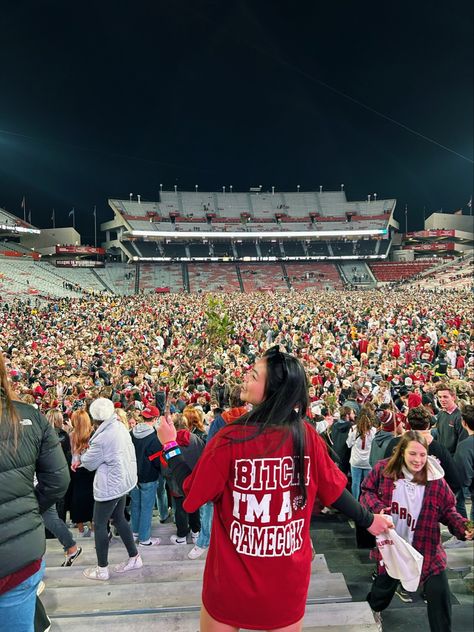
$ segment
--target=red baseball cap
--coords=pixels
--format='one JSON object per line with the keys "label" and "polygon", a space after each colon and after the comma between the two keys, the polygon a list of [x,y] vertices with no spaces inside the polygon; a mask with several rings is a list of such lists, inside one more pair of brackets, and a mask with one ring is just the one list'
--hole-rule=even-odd
{"label": "red baseball cap", "polygon": [[153,418],[158,417],[160,416],[160,412],[158,408],[154,406],[147,406],[141,411],[141,415],[145,418]]}

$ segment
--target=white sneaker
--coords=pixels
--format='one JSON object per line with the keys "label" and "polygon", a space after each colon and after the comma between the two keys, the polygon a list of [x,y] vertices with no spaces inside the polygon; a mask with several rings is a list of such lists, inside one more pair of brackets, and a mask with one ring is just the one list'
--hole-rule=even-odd
{"label": "white sneaker", "polygon": [[45,588],[45,582],[41,580],[38,585],[37,588],[37,593],[36,591],[37,596],[40,596],[44,590]]}
{"label": "white sneaker", "polygon": [[453,536],[442,545],[446,549],[468,547],[471,543],[470,541],[464,541],[460,540],[454,536]]}
{"label": "white sneaker", "polygon": [[200,557],[207,551],[207,547],[205,548],[200,547],[196,545],[195,545],[188,554],[188,558],[192,560],[198,559]]}
{"label": "white sneaker", "polygon": [[176,535],[171,535],[170,538],[171,543],[178,545],[183,545],[187,544],[187,540],[186,537],[180,538]]}
{"label": "white sneaker", "polygon": [[161,539],[157,537],[155,538],[151,538],[146,542],[139,542],[139,546],[148,547],[150,547],[154,545],[159,545],[161,541]]}
{"label": "white sneaker", "polygon": [[383,632],[382,619],[381,613],[372,610],[372,614],[373,614],[376,626],[377,626],[378,632]]}
{"label": "white sneaker", "polygon": [[84,525],[84,530],[81,534],[80,533],[81,537],[88,538],[93,536],[93,532],[87,525],[85,527]]}
{"label": "white sneaker", "polygon": [[89,579],[102,581],[106,581],[110,578],[108,567],[101,567],[98,566],[94,567],[90,567],[83,570],[83,575]]}
{"label": "white sneaker", "polygon": [[197,543],[196,542],[199,536],[200,532],[195,532],[191,531],[191,536],[193,543]]}
{"label": "white sneaker", "polygon": [[136,557],[132,557],[125,561],[115,566],[114,567],[114,571],[118,573],[122,573],[134,570],[137,570],[143,567],[143,562],[141,556],[137,555]]}

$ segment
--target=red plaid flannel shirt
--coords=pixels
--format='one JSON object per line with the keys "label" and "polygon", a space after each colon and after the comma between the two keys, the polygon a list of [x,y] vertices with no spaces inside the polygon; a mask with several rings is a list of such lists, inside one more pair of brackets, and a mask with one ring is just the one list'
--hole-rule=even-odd
{"label": "red plaid flannel shirt", "polygon": [[[461,540],[465,539],[465,529],[466,519],[456,512],[454,495],[443,478],[427,482],[421,510],[414,531],[412,546],[424,556],[421,578],[422,583],[430,576],[440,574],[446,567],[446,554],[441,544],[439,522],[445,524],[451,533]],[[374,513],[379,513],[383,509],[391,507],[392,496],[394,484],[393,480],[383,475],[383,470],[388,460],[388,458],[377,463],[374,468],[362,483],[361,504]],[[380,562],[381,557],[377,549],[372,556]],[[379,572],[386,572],[384,567],[379,566]]]}

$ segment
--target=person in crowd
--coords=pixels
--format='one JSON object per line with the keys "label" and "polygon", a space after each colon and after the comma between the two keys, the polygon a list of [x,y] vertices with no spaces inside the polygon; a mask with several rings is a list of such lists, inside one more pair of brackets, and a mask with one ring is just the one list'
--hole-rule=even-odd
{"label": "person in crowd", "polygon": [[[463,516],[467,518],[466,506],[464,489],[468,489],[471,501],[470,520],[474,523],[474,406],[470,405],[466,405],[461,408],[461,419],[462,425],[468,434],[467,438],[459,442],[454,457],[454,462],[458,472],[461,487],[456,491],[456,510]],[[444,548],[456,548],[465,546],[465,543],[454,536],[444,544]]]}
{"label": "person in crowd", "polygon": [[124,515],[126,496],[137,484],[137,466],[135,452],[129,433],[116,415],[113,401],[103,398],[98,398],[91,403],[89,410],[91,417],[98,423],[98,427],[89,442],[89,446],[71,466],[75,470],[82,467],[95,472],[94,481],[94,510],[95,544],[98,564],[94,567],[88,567],[82,573],[89,579],[103,581],[107,581],[110,576],[108,561],[109,538],[107,529],[108,521],[112,520],[128,553],[128,559],[114,567],[114,572],[123,573],[141,568],[143,563],[135,544],[131,528]]}
{"label": "person in crowd", "polygon": [[[189,533],[193,542],[196,546],[200,532],[201,526],[199,509],[189,512],[183,507],[184,495],[181,488],[174,479],[171,472],[168,467],[166,459],[164,459],[164,474],[167,479],[169,488],[174,500],[175,518],[177,533],[170,536],[170,541],[176,545],[183,545],[187,544],[187,537]],[[174,424],[177,430],[176,437],[176,442],[179,449],[188,468],[192,471],[196,465],[204,449],[205,444],[197,434],[193,433],[189,430],[189,421],[184,418],[184,415],[178,413],[174,415]]]}
{"label": "person in crowd", "polygon": [[189,405],[184,409],[182,414],[188,430],[199,438],[205,444],[207,440],[207,433],[204,424],[204,414],[201,407],[194,405]]}
{"label": "person in crowd", "polygon": [[[93,534],[93,518],[94,500],[93,489],[94,473],[84,468],[77,469],[71,467],[71,486],[69,498],[69,506],[70,518],[73,524],[77,526],[80,534],[84,537],[91,537]],[[80,461],[81,455],[87,450],[93,431],[91,420],[89,415],[82,407],[71,414],[71,418],[72,430],[70,436],[72,458],[71,456],[71,464],[73,465]]]}
{"label": "person in crowd", "polygon": [[[139,546],[147,547],[159,544],[161,540],[157,537],[151,537],[152,520],[159,480],[161,474],[160,455],[162,448],[156,434],[156,426],[160,413],[158,407],[149,405],[141,413],[143,420],[135,426],[131,432],[131,436],[136,455],[138,478],[137,484],[131,491],[131,519],[134,538],[138,539]],[[166,498],[166,512],[165,517],[168,511],[168,503]]]}
{"label": "person in crowd", "polygon": [[350,468],[350,460],[351,450],[347,443],[349,432],[355,423],[355,413],[354,408],[346,405],[340,408],[340,414],[339,419],[336,419],[330,428],[329,433],[332,448],[337,456],[337,461],[338,466],[345,475],[348,475]]}
{"label": "person in crowd", "polygon": [[352,483],[351,488],[352,494],[357,501],[360,494],[361,483],[369,473],[371,468],[369,458],[372,442],[376,433],[375,422],[375,417],[371,412],[367,405],[362,407],[354,425],[350,430],[346,441],[347,445],[351,450],[350,462]]}
{"label": "person in crowd", "polygon": [[461,413],[456,402],[456,393],[454,389],[444,384],[440,384],[437,390],[437,396],[441,409],[437,415],[437,436],[440,443],[447,448],[452,455],[454,455],[458,443],[467,437],[467,432],[463,427],[461,421]]}
{"label": "person in crowd", "polygon": [[[428,619],[431,632],[452,632],[450,591],[446,575],[446,557],[441,544],[439,523],[445,524],[452,534],[463,540],[474,538],[474,529],[466,530],[466,520],[455,510],[455,497],[444,479],[444,472],[436,459],[428,455],[428,445],[424,435],[412,429],[403,435],[392,457],[378,462],[362,485],[361,504],[374,512],[390,512],[397,533],[423,555],[423,563],[420,580],[427,603]],[[398,587],[398,580],[388,576],[379,554],[378,573],[366,598],[381,627],[381,612],[388,607]]]}
{"label": "person in crowd", "polygon": [[[0,466],[0,505],[2,509],[0,528],[0,617],[2,629],[14,631],[33,632],[37,590],[44,573],[45,532],[41,515],[63,497],[69,485],[68,465],[54,429],[37,409],[14,399],[3,357],[0,353]],[[34,486],[34,476],[38,482]]]}
{"label": "person in crowd", "polygon": [[[308,525],[316,496],[325,505],[332,505],[351,516],[375,535],[384,532],[392,523],[385,515],[366,513],[345,489],[346,478],[329,457],[325,446],[313,428],[303,420],[308,406],[308,387],[305,372],[298,359],[273,347],[257,360],[245,377],[240,398],[253,405],[252,410],[222,429],[203,453],[192,473],[184,460],[176,440],[177,433],[170,416],[161,420],[158,433],[171,474],[186,495],[184,508],[194,512],[207,501],[213,501],[215,513],[204,575],[201,616],[201,631],[231,631],[240,628],[279,629],[286,632],[301,631],[309,582],[312,553]],[[262,537],[270,532],[273,537]]]}
{"label": "person in crowd", "polygon": [[403,432],[403,428],[402,424],[397,424],[396,414],[392,405],[387,404],[383,404],[380,408],[376,415],[377,430],[371,445],[369,457],[369,464],[372,468],[380,459],[385,458],[386,446],[393,440],[394,436]]}

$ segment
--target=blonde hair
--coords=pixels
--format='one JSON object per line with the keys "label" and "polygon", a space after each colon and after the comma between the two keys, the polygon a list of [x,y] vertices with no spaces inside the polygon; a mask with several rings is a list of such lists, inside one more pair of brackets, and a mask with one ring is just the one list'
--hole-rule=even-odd
{"label": "blonde hair", "polygon": [[128,430],[130,429],[129,425],[129,421],[126,412],[121,408],[116,408],[115,412],[118,418]]}
{"label": "blonde hair", "polygon": [[46,417],[52,427],[61,429],[64,421],[62,412],[57,408],[55,409],[51,409],[46,413]]}

